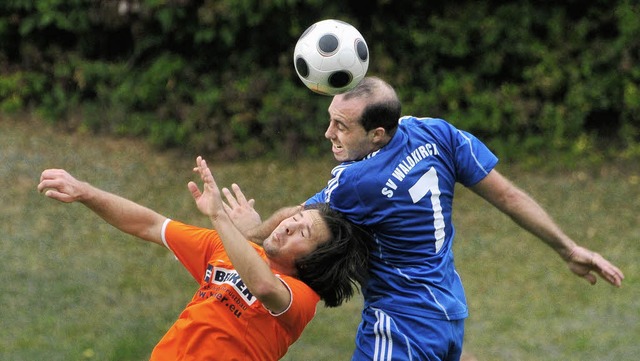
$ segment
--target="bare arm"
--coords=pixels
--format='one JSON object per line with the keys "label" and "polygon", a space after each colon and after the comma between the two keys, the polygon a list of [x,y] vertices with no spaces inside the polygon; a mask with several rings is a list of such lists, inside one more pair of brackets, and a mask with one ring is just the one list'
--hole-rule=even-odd
{"label": "bare arm", "polygon": [[300,212],[302,205],[297,206],[293,206],[281,208],[275,212],[266,220],[257,226],[249,229],[245,233],[246,237],[253,242],[261,245],[264,240],[271,234],[282,221]]}
{"label": "bare arm", "polygon": [[277,313],[286,309],[291,302],[291,295],[288,288],[274,275],[269,266],[250,245],[242,234],[236,227],[227,213],[218,188],[208,166],[202,158],[198,156],[194,170],[198,172],[204,184],[202,193],[194,182],[190,182],[188,186],[199,210],[210,218],[221,239],[229,258],[249,290],[271,311]]}
{"label": "bare arm", "polygon": [[107,222],[122,231],[145,240],[163,245],[161,237],[162,225],[167,218],[145,207],[121,197],[99,189],[85,182],[80,182],[63,169],[46,169],[42,174],[37,189],[48,197],[65,203],[78,202],[83,204]]}
{"label": "bare arm", "polygon": [[266,220],[262,222],[260,217],[253,207],[255,202],[254,199],[247,200],[240,187],[236,184],[232,184],[233,195],[227,188],[223,188],[222,191],[226,198],[227,202],[223,204],[224,208],[238,230],[243,234],[245,238],[261,246],[264,241],[282,221],[300,212],[302,206],[294,206],[281,208],[273,214]]}
{"label": "bare arm", "polygon": [[247,239],[261,246],[263,242],[282,221],[300,212],[302,205],[281,208],[274,213],[266,220],[262,223],[260,215],[254,209],[255,199],[248,200],[238,185],[234,183],[232,187],[233,194],[228,188],[222,188],[222,192],[225,197],[227,202],[222,205],[236,227],[243,235]]}
{"label": "bare arm", "polygon": [[545,210],[531,197],[513,184],[494,169],[484,179],[470,189],[485,199],[516,222],[517,224],[543,241],[558,253],[568,264],[570,270],[579,276],[584,278],[592,284],[596,283],[597,278],[591,272],[595,272],[610,283],[619,287],[624,277],[621,271],[599,254],[580,246],[564,233]]}

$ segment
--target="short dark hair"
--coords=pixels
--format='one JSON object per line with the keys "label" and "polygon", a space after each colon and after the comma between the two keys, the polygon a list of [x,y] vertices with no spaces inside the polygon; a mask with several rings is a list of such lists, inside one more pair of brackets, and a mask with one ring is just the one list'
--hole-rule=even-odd
{"label": "short dark hair", "polygon": [[379,127],[383,127],[391,136],[395,133],[401,113],[401,103],[394,89],[382,79],[375,77],[365,77],[356,87],[344,94],[344,100],[359,98],[366,98],[369,100],[364,108],[360,119],[360,123],[366,131]]}
{"label": "short dark hair", "polygon": [[324,302],[326,307],[336,307],[349,300],[357,289],[358,285],[363,286],[366,281],[368,272],[369,250],[372,243],[372,236],[367,230],[350,222],[340,213],[332,209],[325,203],[317,203],[304,206],[304,210],[315,209],[319,211],[329,230],[330,239],[312,252],[296,261],[297,278],[304,282],[316,292]]}

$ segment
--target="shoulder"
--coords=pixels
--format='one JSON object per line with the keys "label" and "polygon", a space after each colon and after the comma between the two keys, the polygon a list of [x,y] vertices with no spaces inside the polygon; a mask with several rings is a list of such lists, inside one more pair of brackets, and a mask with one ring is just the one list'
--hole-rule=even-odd
{"label": "shoulder", "polygon": [[366,163],[364,162],[372,158],[365,158],[364,160],[344,162],[337,166],[333,168],[331,172],[332,176],[332,180],[330,182],[329,187],[331,187],[333,182],[333,186],[344,185],[347,179],[355,178],[361,171],[362,166]]}
{"label": "shoulder", "polygon": [[446,120],[440,118],[407,116],[402,116],[399,121],[399,128],[408,131],[419,129],[428,129],[434,131],[439,131],[454,132],[458,129]]}
{"label": "shoulder", "polygon": [[194,236],[209,238],[211,237],[218,238],[218,234],[216,230],[196,226],[183,223],[182,222],[170,219],[167,219],[163,226],[163,233],[168,234],[188,234]]}
{"label": "shoulder", "polygon": [[162,241],[168,248],[173,249],[176,243],[189,244],[195,245],[214,244],[220,243],[220,239],[218,233],[214,230],[191,225],[186,224],[175,220],[167,219],[164,224],[162,230]]}

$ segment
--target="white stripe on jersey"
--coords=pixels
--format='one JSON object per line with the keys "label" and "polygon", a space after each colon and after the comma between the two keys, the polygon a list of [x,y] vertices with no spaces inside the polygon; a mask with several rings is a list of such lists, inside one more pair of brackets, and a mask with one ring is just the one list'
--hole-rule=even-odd
{"label": "white stripe on jersey", "polygon": [[[394,269],[396,273],[397,273],[402,277],[412,282],[418,283],[422,285],[429,293],[431,297],[434,302],[440,309],[443,313],[447,320],[452,320],[448,314],[447,310],[439,301],[436,296],[428,285],[423,283],[414,281],[411,277],[404,273],[401,268],[395,266],[390,263],[386,260],[386,257],[382,251],[381,243],[377,236],[374,236],[374,240],[378,246],[377,250],[379,257],[385,264],[387,266]],[[457,271],[455,271],[456,275],[459,277]]]}
{"label": "white stripe on jersey", "polygon": [[335,167],[332,169],[331,173],[333,177],[329,181],[327,187],[325,191],[325,202],[329,204],[331,196],[333,190],[338,187],[339,183],[339,179],[341,174],[350,164],[351,163],[347,164],[342,164]]}
{"label": "white stripe on jersey", "polygon": [[486,175],[489,173],[483,166],[477,158],[475,152],[474,154],[472,143],[470,139],[464,133],[459,130],[458,129],[458,133],[466,140],[468,145],[471,150],[470,153],[479,169],[481,169],[484,173]]}
{"label": "white stripe on jersey", "polygon": [[[435,303],[442,311],[447,320],[449,321],[451,320],[446,308],[440,303],[436,296],[431,289],[427,284],[421,284],[429,293]],[[394,268],[398,274],[410,281],[415,282],[412,278],[404,273],[403,273],[401,269],[397,267],[394,267]],[[386,261],[384,262],[388,264]]]}

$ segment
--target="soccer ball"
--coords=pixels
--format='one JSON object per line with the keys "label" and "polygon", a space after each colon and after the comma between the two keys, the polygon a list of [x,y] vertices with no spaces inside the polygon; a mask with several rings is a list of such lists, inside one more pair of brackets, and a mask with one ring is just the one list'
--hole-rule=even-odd
{"label": "soccer ball", "polygon": [[364,77],[368,68],[369,60],[369,50],[363,37],[355,27],[343,21],[329,19],[317,22],[306,29],[297,42],[294,51],[294,63],[296,72],[304,84],[314,92],[325,95],[334,95],[343,93],[355,87]]}

